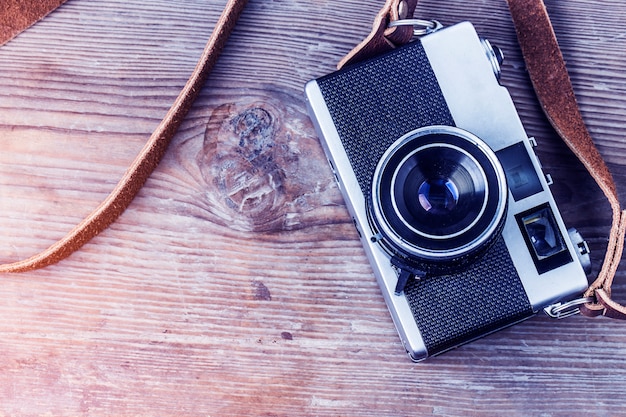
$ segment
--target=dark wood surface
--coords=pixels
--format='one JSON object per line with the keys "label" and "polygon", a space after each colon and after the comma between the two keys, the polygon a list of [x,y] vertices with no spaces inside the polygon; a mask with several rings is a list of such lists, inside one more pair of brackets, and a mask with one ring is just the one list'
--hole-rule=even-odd
{"label": "dark wood surface", "polygon": [[[0,415],[233,416],[415,416],[419,415],[556,416],[614,416],[626,413],[626,322],[576,317],[558,322],[542,315],[417,365],[406,356],[306,112],[302,93],[304,82],[332,71],[337,61],[366,34],[382,1],[271,1],[251,0],[217,67],[163,161],[131,206],[114,225],[65,261],[37,272],[0,276]],[[0,50],[0,260],[7,262],[33,255],[63,236],[108,194],[183,86],[223,5],[221,1],[73,0]],[[626,4],[620,0],[548,0],[547,4],[588,126],[622,193],[626,192]],[[438,19],[446,25],[470,19],[482,35],[505,50],[504,78],[528,131],[539,142],[538,155],[555,182],[553,190],[568,226],[577,226],[591,245],[595,273],[600,268],[611,214],[601,193],[547,124],[533,96],[504,0],[423,0],[416,16]],[[626,268],[620,269],[616,282],[617,297],[626,302]]]}

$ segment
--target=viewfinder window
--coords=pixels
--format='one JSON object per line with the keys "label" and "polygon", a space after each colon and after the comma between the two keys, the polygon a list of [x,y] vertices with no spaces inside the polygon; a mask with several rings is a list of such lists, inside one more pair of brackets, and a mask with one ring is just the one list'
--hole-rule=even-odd
{"label": "viewfinder window", "polygon": [[572,259],[563,236],[558,226],[551,208],[547,203],[528,211],[517,215],[516,218],[524,238],[537,269],[540,274],[551,270],[566,264],[572,261]]}

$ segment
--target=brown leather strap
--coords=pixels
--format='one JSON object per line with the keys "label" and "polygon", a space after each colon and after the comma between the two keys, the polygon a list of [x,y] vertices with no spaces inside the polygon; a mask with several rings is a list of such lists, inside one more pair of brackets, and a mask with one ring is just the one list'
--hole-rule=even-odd
{"label": "brown leather strap", "polygon": [[337,66],[339,69],[352,63],[358,62],[394,48],[399,45],[409,42],[413,37],[413,28],[410,26],[388,27],[390,22],[402,19],[411,19],[417,5],[417,0],[387,0],[385,4],[375,17],[372,30],[368,36],[341,60]]}
{"label": "brown leather strap", "polygon": [[[529,74],[538,98],[547,117],[557,132],[588,170],[609,201],[613,213],[608,245],[603,265],[597,278],[583,295],[597,300],[582,306],[581,312],[588,316],[603,315],[614,318],[626,319],[626,308],[611,299],[611,286],[623,252],[626,229],[626,210],[622,210],[617,194],[614,181],[602,157],[595,146],[581,116],[568,72],[546,9],[543,0],[507,0],[516,29],[523,54]],[[383,8],[376,17],[371,34],[343,59],[338,67],[365,59],[409,41],[411,37],[400,36],[392,42],[387,36],[389,22],[398,19],[399,1],[387,0]],[[411,17],[416,6],[416,1],[410,5]]]}
{"label": "brown leather strap", "polygon": [[0,6],[0,45],[4,44],[32,25],[39,21],[66,1],[67,0],[2,0]]}
{"label": "brown leather strap", "polygon": [[[220,17],[194,71],[185,86],[167,114],[113,191],[96,209],[62,239],[44,251],[25,260],[8,264],[0,265],[0,272],[21,272],[35,269],[50,265],[64,259],[114,222],[128,206],[162,158],[172,138],[198,95],[205,80],[215,64],[226,41],[245,5],[246,0],[229,0]],[[38,11],[40,3],[56,3],[51,1],[45,2],[38,0],[10,0],[9,3],[23,5],[14,9],[16,13],[24,11],[20,16],[25,19],[32,17],[31,24],[43,16],[38,13],[30,13],[29,6]],[[6,15],[0,14],[0,18],[12,18],[13,14]]]}
{"label": "brown leather strap", "polygon": [[589,316],[604,315],[615,318],[626,319],[626,307],[620,305],[611,300],[611,285],[622,255],[626,228],[626,212],[622,210],[618,198],[614,181],[602,157],[595,146],[581,116],[565,64],[543,0],[507,0],[516,29],[528,72],[544,112],[552,125],[564,141],[585,166],[607,198],[612,208],[613,220],[607,250],[601,271],[596,279],[585,293],[585,297],[595,297],[598,302],[585,304],[581,309],[582,313]]}

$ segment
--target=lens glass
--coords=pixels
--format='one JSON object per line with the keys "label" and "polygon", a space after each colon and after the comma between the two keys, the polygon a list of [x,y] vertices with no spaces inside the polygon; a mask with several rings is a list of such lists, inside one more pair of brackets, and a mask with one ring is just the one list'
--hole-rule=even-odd
{"label": "lens glass", "polygon": [[486,181],[484,173],[476,161],[462,149],[449,145],[439,144],[418,149],[407,157],[398,167],[393,183],[395,210],[407,227],[416,233],[433,238],[448,238],[458,235],[473,225],[484,209],[486,198],[485,185]]}
{"label": "lens glass", "polygon": [[458,189],[454,183],[448,179],[430,179],[423,182],[418,191],[418,199],[423,209],[434,214],[438,213],[449,214],[457,206],[459,195]]}

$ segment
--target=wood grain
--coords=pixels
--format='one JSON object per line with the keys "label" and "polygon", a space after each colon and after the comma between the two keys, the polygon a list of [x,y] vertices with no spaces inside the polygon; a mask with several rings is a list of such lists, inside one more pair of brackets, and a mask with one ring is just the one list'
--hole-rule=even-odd
{"label": "wood grain", "polygon": [[[0,415],[269,416],[402,416],[425,415],[613,416],[623,414],[626,323],[577,317],[559,322],[540,316],[420,364],[411,363],[405,354],[304,107],[303,83],[333,70],[336,61],[365,35],[382,1],[267,2],[251,0],[215,71],[158,169],[119,221],[65,261],[40,271],[0,277]],[[183,86],[222,8],[221,2],[181,1],[73,0],[0,49],[0,232],[0,260],[11,261],[36,253],[62,236],[108,194]],[[626,93],[626,5],[618,0],[547,1],[588,127],[614,175],[620,192],[626,190],[625,156]],[[450,24],[470,19],[482,34],[506,52],[503,83],[509,88],[529,134],[537,138],[539,158],[555,180],[554,191],[567,224],[579,228],[591,245],[595,272],[600,266],[611,214],[599,190],[548,126],[533,96],[504,1],[422,0],[417,15]],[[626,277],[622,267],[617,278],[617,293],[626,301]]]}

